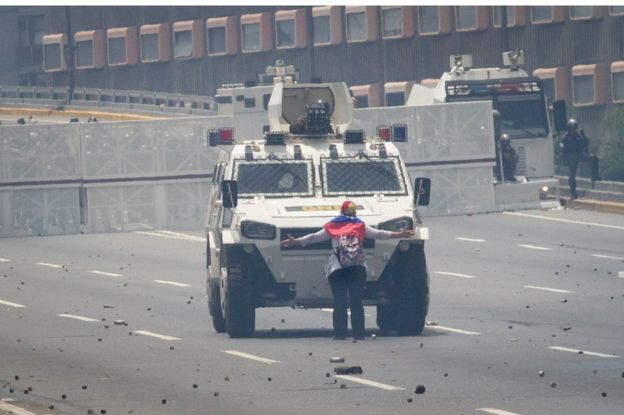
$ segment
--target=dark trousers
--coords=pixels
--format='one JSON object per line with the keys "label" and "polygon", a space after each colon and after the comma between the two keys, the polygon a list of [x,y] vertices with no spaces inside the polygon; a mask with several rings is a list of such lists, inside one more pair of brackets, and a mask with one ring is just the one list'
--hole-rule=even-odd
{"label": "dark trousers", "polygon": [[578,168],[578,163],[587,161],[590,162],[591,168],[591,181],[600,180],[599,173],[599,164],[597,156],[593,154],[568,154],[566,157],[566,161],[568,169],[568,178],[570,193],[573,198],[577,198],[578,196],[576,188],[576,176]]}
{"label": "dark trousers", "polygon": [[353,266],[333,271],[328,278],[334,300],[333,321],[334,335],[337,337],[344,337],[347,333],[348,317],[347,308],[351,308],[351,324],[354,338],[365,337],[365,331],[363,299],[366,277],[366,271],[364,266]]}

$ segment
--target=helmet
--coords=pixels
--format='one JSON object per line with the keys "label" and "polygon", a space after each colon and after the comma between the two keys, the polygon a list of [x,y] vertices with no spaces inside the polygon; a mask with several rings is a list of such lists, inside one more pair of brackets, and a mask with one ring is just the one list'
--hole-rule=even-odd
{"label": "helmet", "polygon": [[345,200],[341,206],[341,214],[348,216],[355,216],[356,212],[356,206],[354,202],[347,200],[346,202]]}
{"label": "helmet", "polygon": [[578,125],[577,121],[575,119],[571,118],[570,118],[567,123],[567,128],[570,129],[577,129]]}
{"label": "helmet", "polygon": [[510,140],[510,136],[507,134],[505,133],[500,136],[500,141],[503,142],[508,143]]}
{"label": "helmet", "polygon": [[499,118],[501,117],[501,113],[496,109],[495,108],[492,112],[494,118],[497,119],[495,118]]}

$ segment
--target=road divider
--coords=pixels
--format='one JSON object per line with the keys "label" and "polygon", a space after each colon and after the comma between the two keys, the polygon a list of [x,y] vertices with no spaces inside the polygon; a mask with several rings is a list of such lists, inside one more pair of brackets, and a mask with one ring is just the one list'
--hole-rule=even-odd
{"label": "road divider", "polygon": [[94,274],[112,277],[122,277],[123,275],[123,274],[107,272],[95,270],[90,270],[89,272]]}
{"label": "road divider", "polygon": [[61,268],[64,266],[57,264],[42,262],[37,262],[36,265],[38,265],[53,268]]}
{"label": "road divider", "polygon": [[183,234],[167,231],[136,231],[133,233],[144,235],[172,239],[184,240],[196,242],[206,242],[205,238],[198,237],[191,235]]}
{"label": "road divider", "polygon": [[16,308],[24,308],[27,306],[20,304],[16,303],[2,300],[0,300],[0,304]]}
{"label": "road divider", "polygon": [[85,317],[71,314],[65,313],[57,315],[60,316],[58,317],[73,319],[82,321],[87,322],[97,322],[98,320],[93,318]]}
{"label": "road divider", "polygon": [[610,354],[600,353],[583,350],[564,347],[558,346],[550,346],[549,349],[557,351],[561,351],[565,352],[574,353],[581,355],[586,355],[598,357],[609,358],[618,358],[621,356]]}
{"label": "road divider", "polygon": [[137,334],[156,338],[167,341],[178,341],[183,339],[177,337],[160,334],[145,330],[137,330],[133,333]]}
{"label": "road divider", "polygon": [[378,382],[350,375],[335,375],[336,378],[361,384],[389,391],[402,391],[406,388],[394,386]]}
{"label": "road divider", "polygon": [[465,274],[451,272],[441,271],[435,271],[434,273],[438,275],[449,276],[459,277],[460,278],[473,279],[477,278],[476,276]]}
{"label": "road divider", "polygon": [[456,237],[455,240],[470,242],[482,243],[487,242],[483,239],[474,238],[460,237]]}
{"label": "road divider", "polygon": [[538,290],[556,293],[565,293],[563,294],[573,293],[573,291],[571,291],[563,289],[559,289],[544,287],[529,285],[524,285],[524,288]]}
{"label": "road divider", "polygon": [[573,224],[589,226],[599,227],[611,229],[624,230],[624,226],[604,224],[592,222],[578,221],[567,219],[561,218],[557,218],[546,216],[538,215],[516,212],[503,212],[504,215],[533,218],[537,219],[546,220],[557,222]]}
{"label": "road divider", "polygon": [[487,413],[494,415],[520,415],[520,414],[499,409],[493,408],[477,408],[476,411],[479,411]]}
{"label": "road divider", "polygon": [[455,333],[467,335],[479,335],[482,333],[478,332],[470,331],[459,329],[444,326],[434,325],[429,325],[429,324],[425,326],[430,329]]}
{"label": "road divider", "polygon": [[235,356],[244,358],[255,361],[261,362],[267,364],[281,363],[279,361],[262,357],[251,354],[245,353],[240,351],[232,350],[224,350],[221,352]]}
{"label": "road divider", "polygon": [[189,287],[192,285],[188,284],[171,281],[161,280],[153,280],[153,282],[160,284],[170,285],[180,287]]}
{"label": "road divider", "polygon": [[522,247],[528,249],[538,250],[543,251],[549,251],[553,249],[551,248],[545,247],[532,245],[526,244],[520,244],[517,246]]}

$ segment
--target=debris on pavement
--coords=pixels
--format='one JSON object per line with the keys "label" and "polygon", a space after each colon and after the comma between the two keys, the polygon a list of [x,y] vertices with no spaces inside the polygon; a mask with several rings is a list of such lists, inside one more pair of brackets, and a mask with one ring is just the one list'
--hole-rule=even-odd
{"label": "debris on pavement", "polygon": [[342,375],[358,374],[362,374],[363,372],[362,367],[360,366],[340,366],[335,368],[334,369],[334,373]]}
{"label": "debris on pavement", "polygon": [[425,386],[421,384],[417,385],[415,390],[415,394],[424,394],[425,392]]}

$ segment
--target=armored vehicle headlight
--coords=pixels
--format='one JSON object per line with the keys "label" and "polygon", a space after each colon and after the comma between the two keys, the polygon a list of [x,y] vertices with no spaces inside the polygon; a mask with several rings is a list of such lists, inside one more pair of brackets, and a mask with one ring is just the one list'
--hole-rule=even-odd
{"label": "armored vehicle headlight", "polygon": [[395,232],[405,228],[408,229],[413,229],[413,218],[406,216],[398,218],[383,222],[378,225],[378,229],[391,231]]}
{"label": "armored vehicle headlight", "polygon": [[275,239],[276,233],[276,227],[273,225],[260,222],[253,221],[247,220],[242,220],[241,223],[241,232],[244,237],[251,239],[262,239],[271,240]]}

